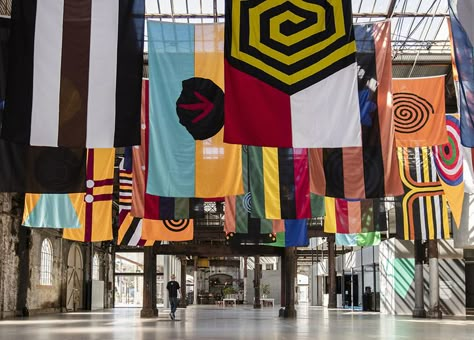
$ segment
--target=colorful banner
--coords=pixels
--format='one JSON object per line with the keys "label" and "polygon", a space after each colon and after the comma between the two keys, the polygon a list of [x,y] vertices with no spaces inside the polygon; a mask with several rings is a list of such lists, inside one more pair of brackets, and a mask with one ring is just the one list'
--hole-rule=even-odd
{"label": "colorful banner", "polygon": [[449,0],[449,11],[451,22],[451,36],[455,62],[454,69],[457,71],[458,79],[454,79],[457,86],[458,101],[458,105],[461,118],[461,141],[464,146],[469,147],[474,147],[474,71],[472,67],[474,60],[474,51],[473,47],[474,39],[474,25],[472,19],[474,12],[474,4],[470,1]]}
{"label": "colorful banner", "polygon": [[243,194],[242,179],[241,146],[225,144],[223,140],[224,107],[223,98],[224,79],[223,48],[224,24],[204,25],[160,22],[149,20],[148,24],[149,46],[150,97],[148,180],[146,190],[149,194],[167,197],[190,197],[209,198]]}
{"label": "colorful banner", "polygon": [[381,241],[381,232],[371,232],[367,233],[345,234],[335,234],[335,241],[337,246],[346,246],[350,247],[357,246],[361,247],[379,245]]}
{"label": "colorful banner", "polygon": [[361,133],[357,89],[357,66],[355,60],[356,49],[352,24],[352,10],[350,1],[337,0],[320,2],[316,5],[295,1],[272,0],[245,2],[238,0],[226,0],[225,82],[226,89],[225,112],[225,142],[246,145],[292,148],[361,146]]}
{"label": "colorful banner", "polygon": [[359,24],[354,25],[357,48],[358,81],[359,101],[361,116],[360,122],[362,130],[362,147],[313,149],[309,149],[311,192],[323,196],[354,199],[377,198],[401,195],[403,190],[398,170],[398,163],[394,139],[394,125],[393,121],[391,81],[392,76],[391,59],[390,21],[384,21],[375,23]]}
{"label": "colorful banner", "polygon": [[189,241],[193,239],[194,235],[194,219],[170,220],[156,220],[142,219],[142,233],[141,237],[146,240],[167,241]]}
{"label": "colorful banner", "polygon": [[17,143],[38,146],[92,148],[107,148],[139,144],[139,122],[140,88],[143,66],[143,45],[145,0],[104,1],[76,0],[42,1],[18,0],[12,4],[12,25],[10,53],[15,57],[9,64],[9,85],[7,89],[6,113],[3,119],[2,138]]}
{"label": "colorful banner", "polygon": [[445,75],[422,78],[407,78],[393,79],[392,83],[393,91],[393,107],[395,127],[395,133],[396,143],[398,147],[417,147],[438,145],[447,143],[447,136],[445,118]]}
{"label": "colorful banner", "polygon": [[[279,222],[276,221],[281,221],[281,223],[284,227],[284,231],[276,232],[276,242],[267,244],[271,246],[282,247],[307,247],[309,243],[308,232],[308,219],[301,219],[299,220],[274,220],[274,224]],[[275,233],[275,226],[274,231]]]}
{"label": "colorful banner", "polygon": [[463,155],[461,149],[462,147],[460,139],[460,126],[459,115],[446,115],[446,125],[448,136],[448,143],[433,147],[433,156],[435,161],[436,169],[453,217],[457,226],[460,226],[464,194],[463,165]]}
{"label": "colorful banner", "polygon": [[448,221],[448,215],[446,198],[437,174],[430,147],[422,147],[420,148],[398,148],[398,152],[400,173],[405,191],[405,195],[395,200],[396,216],[397,238],[401,239],[410,240],[446,239],[450,238],[450,227]]}

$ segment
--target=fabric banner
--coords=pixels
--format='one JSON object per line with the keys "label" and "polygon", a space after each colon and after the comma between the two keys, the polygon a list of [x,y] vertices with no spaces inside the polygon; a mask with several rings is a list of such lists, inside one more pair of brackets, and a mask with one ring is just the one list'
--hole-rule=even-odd
{"label": "fabric banner", "polygon": [[357,47],[357,64],[359,69],[358,78],[359,103],[361,115],[360,123],[362,130],[362,147],[313,149],[309,150],[311,192],[323,196],[354,199],[377,198],[404,194],[398,170],[398,163],[394,139],[394,125],[393,121],[391,81],[392,77],[391,60],[390,20],[377,23],[355,24],[354,28]]}
{"label": "fabric banner", "polygon": [[397,234],[397,238],[407,240],[450,239],[450,228],[448,220],[447,201],[442,187],[437,174],[436,169],[432,155],[431,148],[427,147],[419,148],[398,148],[398,152],[400,173],[404,187],[405,193],[403,197],[396,199],[395,204]]}
{"label": "fabric banner", "polygon": [[335,234],[335,241],[337,246],[346,246],[350,247],[357,246],[361,247],[366,246],[370,246],[379,245],[381,241],[381,232],[371,232],[367,233],[345,234]]}
{"label": "fabric banner", "polygon": [[143,47],[145,0],[106,1],[76,0],[43,1],[33,0],[18,0],[12,4],[12,24],[9,73],[5,116],[3,117],[2,138],[10,141],[36,146],[106,148],[139,144],[139,122],[140,88],[143,65]]}
{"label": "fabric banner", "polygon": [[473,164],[474,158],[474,149],[468,147],[462,146],[461,149],[463,160],[463,170],[464,188],[465,193],[474,193],[474,162]]}
{"label": "fabric banner", "polygon": [[242,180],[241,145],[226,145],[223,141],[224,105],[224,81],[223,44],[224,28],[223,24],[204,25],[180,24],[154,21],[149,20],[148,24],[149,48],[150,98],[148,179],[146,189],[149,194],[167,197],[190,197],[209,198],[243,194]]}
{"label": "fabric banner", "polygon": [[109,240],[113,239],[112,228],[112,203],[114,176],[115,149],[89,149],[88,152],[86,170],[86,191],[81,202],[82,207],[76,207],[76,211],[85,211],[80,217],[81,223],[81,227],[77,229],[65,229],[63,232],[63,238],[83,242],[96,242]]}
{"label": "fabric banner", "polygon": [[170,220],[158,220],[142,219],[142,233],[141,237],[146,240],[167,241],[188,241],[193,240],[194,234],[194,219]]}
{"label": "fabric banner", "polygon": [[276,235],[273,230],[273,224],[272,220],[253,218],[250,215],[252,203],[252,200],[250,192],[246,193],[248,194],[236,196],[227,196],[225,199],[225,204],[226,210],[225,215],[224,230],[226,234],[226,239],[230,242],[236,244],[248,243],[252,244],[267,243],[272,243],[276,241]]}
{"label": "fabric banner", "polygon": [[84,194],[35,194],[27,193],[25,196],[25,202],[22,225],[30,227],[45,228],[80,228],[82,216],[84,215],[84,206],[82,203],[84,199]]}
{"label": "fabric banner", "polygon": [[149,132],[149,109],[149,81],[145,78],[143,82],[142,93],[141,128],[141,145],[133,147],[133,155],[130,160],[133,168],[133,186],[132,205],[131,214],[136,217],[159,220],[167,220],[197,218],[204,218],[204,200],[195,198],[180,198],[162,197],[153,195],[146,193],[148,168]]}
{"label": "fabric banner", "polygon": [[447,143],[447,136],[445,118],[445,75],[422,78],[407,78],[393,79],[392,83],[393,91],[393,107],[395,127],[395,133],[396,143],[398,147],[417,147],[438,145]]}
{"label": "fabric banner", "polygon": [[348,234],[352,234],[387,231],[387,224],[385,206],[383,201],[378,199],[371,199],[352,201],[341,199],[326,197],[325,201],[326,205],[326,216],[324,224],[324,232],[329,233]]}
{"label": "fabric banner", "polygon": [[465,146],[470,147],[474,147],[474,70],[472,67],[474,60],[474,24],[472,20],[474,13],[474,4],[470,1],[449,0],[449,10],[451,25],[451,36],[455,62],[455,68],[457,72],[458,79],[454,79],[457,85],[458,103],[461,119],[460,129],[461,131],[461,143]]}
{"label": "fabric banner", "polygon": [[224,138],[227,143],[247,145],[293,148],[361,146],[360,119],[357,94],[357,66],[355,60],[356,49],[352,24],[352,10],[350,1],[337,0],[320,2],[316,5],[295,1],[272,0],[245,2],[238,0],[226,0],[225,17],[226,32],[225,47],[225,85],[226,89],[225,112],[226,129]]}
{"label": "fabric banner", "polygon": [[[281,220],[284,227],[284,231],[278,232],[276,234],[276,242],[267,244],[270,246],[283,247],[306,247],[309,245],[308,230],[308,219],[299,219],[297,220]],[[277,220],[274,220],[274,225]]]}
{"label": "fabric banner", "polygon": [[446,125],[448,136],[448,143],[433,147],[433,155],[438,176],[450,208],[452,215],[457,226],[460,226],[464,194],[463,165],[463,155],[461,150],[460,131],[460,126],[459,115],[446,115]]}

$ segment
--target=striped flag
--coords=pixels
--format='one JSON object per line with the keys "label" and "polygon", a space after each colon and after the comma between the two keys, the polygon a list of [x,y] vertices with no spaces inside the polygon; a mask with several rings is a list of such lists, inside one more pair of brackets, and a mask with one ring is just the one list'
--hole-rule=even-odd
{"label": "striped flag", "polygon": [[225,144],[223,140],[224,106],[224,79],[223,48],[224,24],[198,25],[152,21],[148,21],[150,88],[149,148],[148,171],[146,190],[149,194],[166,197],[190,197],[209,198],[243,194],[242,179],[241,146]]}
{"label": "striped flag", "polygon": [[447,201],[442,187],[437,174],[436,169],[432,155],[431,148],[427,147],[421,147],[419,148],[398,148],[399,165],[400,173],[404,187],[405,193],[403,196],[395,201],[397,226],[397,238],[401,239],[410,240],[446,239],[450,238],[450,228],[448,220]]}
{"label": "striped flag", "polygon": [[9,85],[7,91],[6,113],[3,120],[2,137],[13,142],[39,146],[105,148],[139,144],[139,121],[140,91],[143,63],[143,45],[145,0],[102,1],[90,0],[59,0],[55,1],[17,0],[12,5],[11,61],[9,67]]}
{"label": "striped flag", "polygon": [[88,152],[86,168],[86,193],[84,194],[79,207],[75,207],[77,211],[82,210],[84,213],[79,216],[81,227],[76,229],[65,229],[63,232],[63,238],[83,242],[96,242],[109,240],[113,239],[112,228],[112,205],[115,149],[89,149]]}
{"label": "striped flag", "polygon": [[394,125],[393,121],[391,81],[392,76],[390,28],[390,20],[376,23],[358,24],[354,25],[354,29],[357,47],[358,83],[360,122],[362,130],[362,147],[356,147],[313,149],[309,150],[311,192],[323,196],[354,199],[377,198],[401,195],[403,191],[398,170],[398,164],[394,139]]}
{"label": "striped flag", "polygon": [[294,148],[361,146],[361,132],[357,88],[357,66],[355,58],[356,49],[353,30],[351,1],[338,0],[309,3],[302,1],[276,1],[272,0],[256,1],[226,0],[225,83],[226,90],[225,111],[225,142],[246,145]]}
{"label": "striped flag", "polygon": [[474,71],[472,67],[474,59],[474,25],[472,19],[474,12],[474,4],[470,1],[449,0],[449,11],[451,22],[452,37],[451,36],[455,62],[453,69],[457,70],[458,79],[453,77],[457,86],[458,101],[458,105],[461,117],[461,141],[464,146],[469,147],[474,147]]}

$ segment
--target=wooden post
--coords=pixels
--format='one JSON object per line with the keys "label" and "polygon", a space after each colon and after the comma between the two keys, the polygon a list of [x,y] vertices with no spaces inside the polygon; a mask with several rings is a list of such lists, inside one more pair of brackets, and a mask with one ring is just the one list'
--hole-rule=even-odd
{"label": "wooden post", "polygon": [[186,256],[182,256],[181,258],[180,256],[181,266],[181,281],[180,285],[181,293],[181,297],[179,303],[179,308],[186,308],[187,304],[186,297],[186,265],[187,263]]}
{"label": "wooden post", "polygon": [[336,260],[335,249],[335,235],[331,235],[327,237],[328,249],[328,265],[329,285],[328,308],[337,308],[337,299],[336,282],[337,278],[336,273],[336,265],[335,258]]}
{"label": "wooden post", "polygon": [[285,306],[284,317],[289,318],[295,318],[297,314],[295,307],[296,276],[297,268],[296,247],[286,247],[284,251],[285,251],[285,265],[286,269],[285,278]]}
{"label": "wooden post", "polygon": [[254,276],[254,295],[255,297],[253,307],[257,309],[261,308],[260,295],[260,278],[261,274],[260,265],[260,256],[255,256],[254,259],[255,259]]}
{"label": "wooden post", "polygon": [[415,240],[414,245],[415,243],[414,253],[415,251],[415,306],[412,314],[414,318],[426,318],[426,313],[424,307],[424,289],[423,268],[424,252],[425,250],[421,240]]}
{"label": "wooden post", "polygon": [[153,247],[144,247],[144,266],[143,289],[143,307],[140,314],[141,318],[149,318],[158,316],[158,311],[156,305],[157,300],[156,297],[156,256]]}
{"label": "wooden post", "polygon": [[439,288],[439,272],[438,255],[439,257],[438,248],[438,244],[437,240],[429,240],[428,243],[429,269],[429,304],[428,317],[433,318],[442,319],[442,313],[440,309]]}

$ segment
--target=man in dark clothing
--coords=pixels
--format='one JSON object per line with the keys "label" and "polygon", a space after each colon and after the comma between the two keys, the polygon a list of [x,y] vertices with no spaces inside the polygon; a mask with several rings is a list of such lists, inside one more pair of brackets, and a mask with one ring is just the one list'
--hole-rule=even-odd
{"label": "man in dark clothing", "polygon": [[169,295],[169,299],[171,308],[170,317],[173,321],[175,318],[175,312],[177,308],[178,302],[178,291],[180,288],[179,282],[175,281],[175,276],[173,273],[171,276],[171,281],[168,282],[166,287],[168,291]]}

